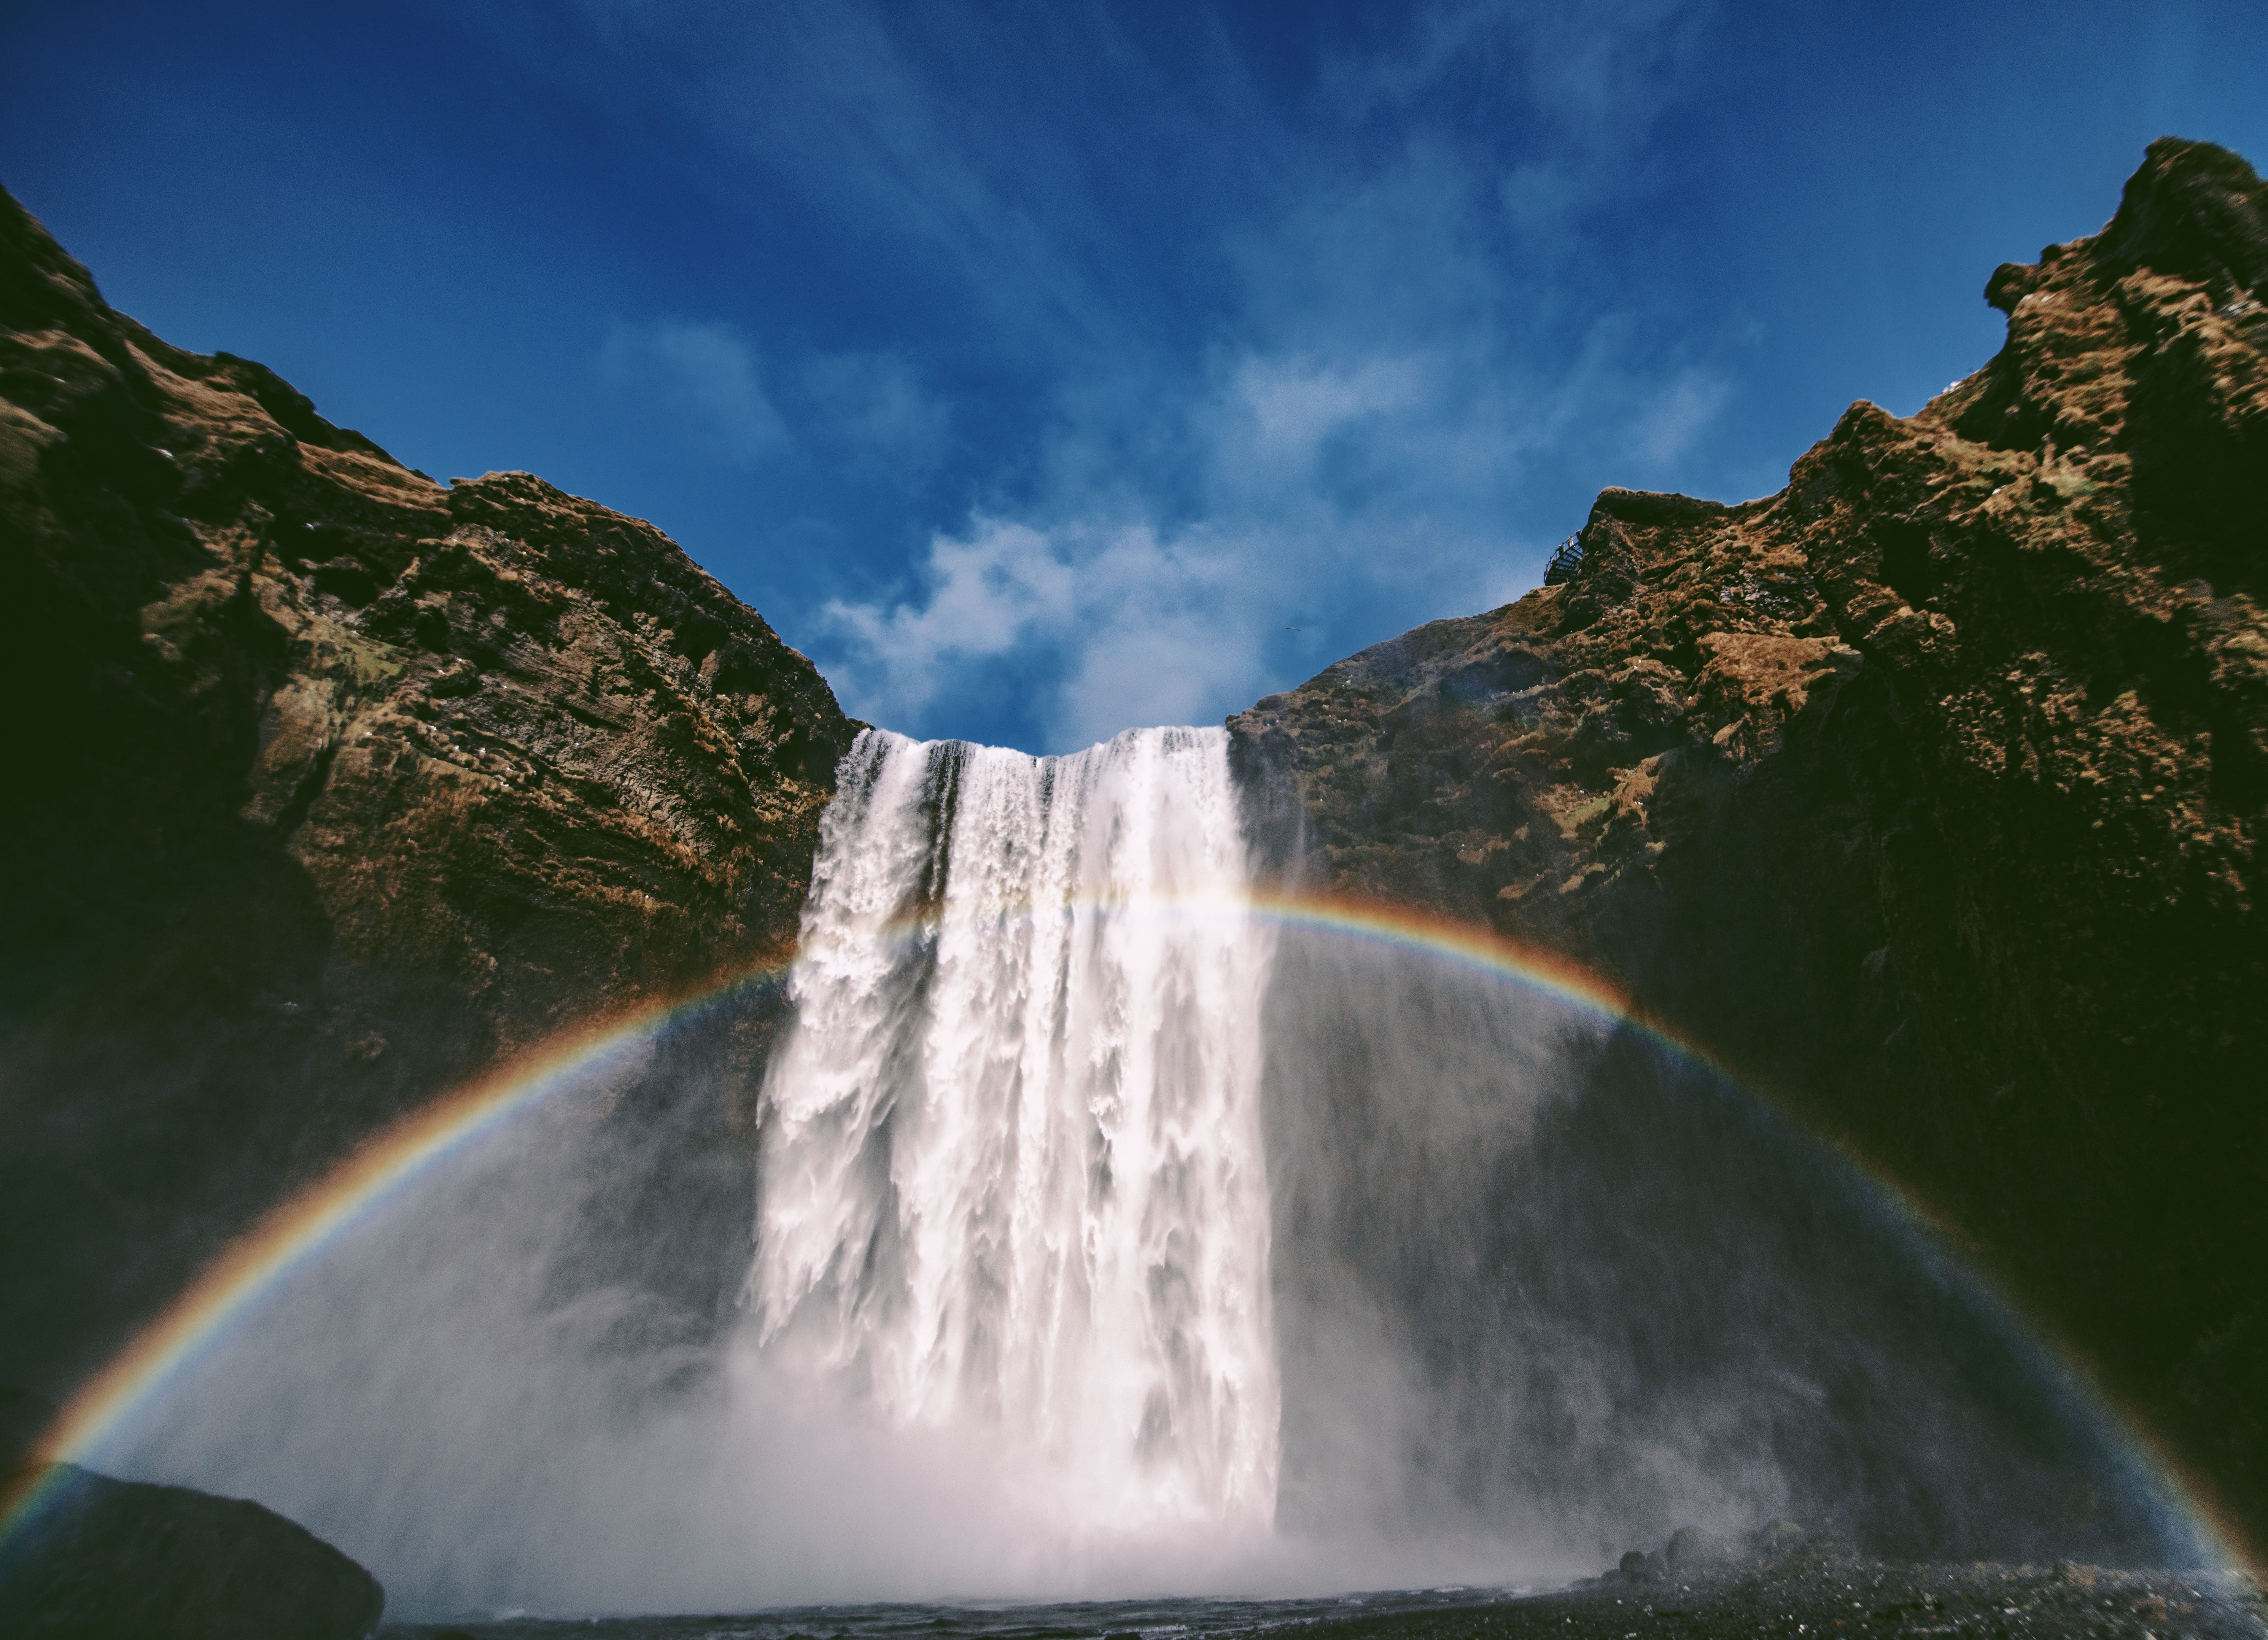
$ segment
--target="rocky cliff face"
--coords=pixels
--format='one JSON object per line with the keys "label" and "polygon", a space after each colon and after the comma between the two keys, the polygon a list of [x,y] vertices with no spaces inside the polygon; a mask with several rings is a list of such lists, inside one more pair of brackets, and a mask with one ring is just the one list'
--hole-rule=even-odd
{"label": "rocky cliff face", "polygon": [[1986,298],[2010,315],[2004,350],[1909,420],[1857,403],[1771,497],[1736,505],[1611,489],[1597,500],[1572,576],[1489,614],[1437,622],[1352,658],[1232,721],[1239,756],[1281,868],[1312,886],[1429,906],[1565,952],[1625,982],[1648,1008],[1902,1184],[2153,1426],[2257,1541],[2268,1541],[2268,1294],[2258,1258],[2268,1239],[2268,946],[2258,909],[2268,775],[2268,188],[2233,154],[2171,139],[2154,144],[2105,230],[1993,274]]}
{"label": "rocky cliff face", "polygon": [[[1776,496],[1739,506],[1609,490],[1582,533],[1575,572],[1504,610],[1419,629],[1233,720],[1239,759],[1281,868],[1313,885],[1432,907],[1551,946],[1623,979],[1651,1010],[1903,1185],[2146,1416],[2258,1537],[2268,1537],[2268,1305],[2257,1259],[2268,1237],[2268,964],[2255,849],[2268,803],[2268,189],[2233,155],[2160,143],[2104,232],[1992,276],[2010,336],[1998,358],[1906,421],[1856,405]],[[785,949],[848,724],[813,667],[651,527],[515,474],[442,485],[402,467],[254,363],[173,349],[114,311],[35,224],[0,195],[0,667],[11,724],[0,815],[0,1379],[62,1394],[246,1221],[380,1122],[505,1054],[598,1011],[684,993]],[[761,1004],[720,1018],[658,1060],[614,1115],[657,1142],[597,1201],[598,1235],[691,1321],[729,1285],[734,1237],[654,1229],[747,1221],[746,1103],[772,1021]]]}
{"label": "rocky cliff face", "polygon": [[[254,362],[173,349],[105,304],[90,279],[14,202],[0,195],[0,670],[10,724],[0,840],[11,884],[0,901],[0,1377],[62,1393],[233,1231],[380,1122],[514,1049],[594,1013],[684,992],[785,949],[792,939],[835,762],[854,732],[813,666],[656,529],[515,473],[444,485],[405,468]],[[729,1131],[749,1113],[709,1091],[748,1085],[770,1026],[761,1006],[715,1025],[699,1055],[743,1075],[684,1079],[662,1062],[626,1106],[636,1120],[682,1129],[661,1177],[622,1180],[615,1205],[634,1214],[641,1189],[709,1196],[746,1218],[745,1165]]]}

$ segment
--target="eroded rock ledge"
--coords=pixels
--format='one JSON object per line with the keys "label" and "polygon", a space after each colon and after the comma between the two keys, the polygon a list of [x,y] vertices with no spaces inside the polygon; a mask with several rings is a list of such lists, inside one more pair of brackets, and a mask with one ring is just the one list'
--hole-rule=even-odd
{"label": "eroded rock ledge", "polygon": [[1236,748],[1279,867],[1314,886],[1434,907],[1559,949],[1622,979],[1653,1009],[1905,1186],[2157,1429],[2257,1540],[2268,1542],[2268,1105],[2260,1099],[2268,1011],[2258,846],[2268,777],[2268,191],[2242,159],[2206,144],[2157,142],[2105,230],[1994,273],[1987,297],[2010,316],[2003,351],[1910,419],[1857,403],[1772,496],[1739,505],[1609,489],[1592,511],[1573,576],[1488,614],[1436,622],[1356,656],[1231,721]]}

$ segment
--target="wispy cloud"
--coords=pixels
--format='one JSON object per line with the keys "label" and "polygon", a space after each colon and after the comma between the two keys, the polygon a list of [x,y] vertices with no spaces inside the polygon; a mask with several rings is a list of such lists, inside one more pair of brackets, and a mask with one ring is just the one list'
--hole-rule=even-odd
{"label": "wispy cloud", "polygon": [[640,411],[678,420],[695,430],[718,455],[738,465],[747,465],[784,450],[789,443],[786,427],[763,386],[752,348],[726,323],[663,320],[641,325],[616,324],[600,349],[598,363],[604,378],[636,402]]}
{"label": "wispy cloud", "polygon": [[841,353],[814,356],[803,367],[803,386],[816,426],[836,446],[840,458],[864,469],[908,482],[925,478],[945,457],[951,423],[950,406],[942,396],[927,388],[906,360],[887,353]]}
{"label": "wispy cloud", "polygon": [[1699,369],[1685,369],[1662,387],[1638,417],[1633,430],[1636,453],[1647,466],[1659,468],[1675,461],[1689,449],[1697,436],[1717,417],[1731,393],[1731,384],[1721,376]]}
{"label": "wispy cloud", "polygon": [[1236,447],[1222,452],[1223,460],[1242,460],[1278,480],[1306,480],[1328,444],[1344,435],[1405,414],[1425,404],[1431,386],[1420,364],[1410,357],[1377,357],[1332,362],[1245,354],[1234,365],[1227,409]]}
{"label": "wispy cloud", "polygon": [[931,327],[876,347],[826,348],[764,335],[765,375],[743,335],[719,326],[652,327],[613,351],[659,362],[744,462],[784,446],[784,411],[801,461],[920,495],[930,513],[895,569],[868,557],[816,607],[814,653],[855,712],[916,732],[977,732],[1058,750],[1143,720],[1219,717],[1357,646],[1521,589],[1581,506],[1568,474],[1608,450],[1631,477],[1673,482],[1736,390],[1723,365],[1663,344],[1642,311],[1643,285],[1599,255],[1586,224],[1646,185],[1635,157],[1675,88],[1692,4],[1438,4],[1415,11],[1397,44],[1322,57],[1303,90],[1263,92],[1219,28],[1187,27],[1174,48],[1196,65],[1168,82],[1108,11],[934,16],[845,2],[741,12],[607,6],[604,29],[666,63],[674,100],[720,149],[788,188],[898,274],[890,293]]}
{"label": "wispy cloud", "polygon": [[[1085,153],[1074,127],[1101,111],[1078,107],[1078,78],[1108,63],[1122,75],[1137,58],[1114,50],[1116,26],[1105,11],[1020,12],[975,7],[903,8],[846,0],[791,0],[755,9],[703,1],[583,0],[578,9],[610,48],[608,60],[582,71],[603,76],[630,59],[706,137],[711,150],[802,195],[811,207],[883,247],[907,281],[943,285],[988,315],[995,345],[1012,349],[1108,347],[1122,339],[1128,315],[1109,288],[1115,227],[1096,207],[1110,180],[1092,161],[1116,167],[1123,146]],[[1071,120],[1036,142],[1032,121],[1069,112]]]}
{"label": "wispy cloud", "polygon": [[857,603],[834,599],[825,608],[826,620],[859,652],[858,694],[862,702],[887,716],[916,716],[939,694],[943,669],[961,658],[997,657],[1035,638],[1060,640],[1079,611],[1079,572],[1047,534],[1024,525],[979,518],[966,538],[936,537],[919,574],[924,585],[919,602]]}
{"label": "wispy cloud", "polygon": [[842,685],[858,710],[887,721],[918,724],[968,678],[973,663],[1014,655],[1019,673],[1049,688],[1042,727],[1051,747],[1068,748],[1093,743],[1132,723],[1189,721],[1204,716],[1223,690],[1248,689],[1259,668],[1256,573],[1265,560],[1244,544],[1195,534],[1167,541],[1147,523],[1068,523],[1047,529],[980,517],[964,534],[932,541],[916,597],[887,604],[836,601],[825,615],[843,645]]}

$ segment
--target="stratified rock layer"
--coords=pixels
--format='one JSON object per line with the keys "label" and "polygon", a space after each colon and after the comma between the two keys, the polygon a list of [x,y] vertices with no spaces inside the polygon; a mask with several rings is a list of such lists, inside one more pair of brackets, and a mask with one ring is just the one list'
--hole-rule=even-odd
{"label": "stratified rock layer", "polygon": [[1280,865],[1309,886],[1429,906],[1565,952],[1625,982],[1646,1006],[1898,1182],[2156,1430],[2237,1522],[2268,1541],[2268,1296],[2258,1250],[2268,1244],[2268,964],[2257,852],[2268,793],[2268,188],[2233,154],[2170,139],[2154,144],[2106,230],[1994,274],[1987,296],[2010,315],[2007,344],[1990,364],[1905,420],[1858,403],[1771,497],[1739,505],[1609,489],[1592,511],[1575,574],[1490,614],[1433,623],[1351,658],[1232,721],[1240,758]]}
{"label": "stratified rock layer", "polygon": [[[782,952],[792,940],[835,762],[854,732],[813,666],[656,529],[515,473],[442,485],[405,468],[253,362],[175,349],[105,305],[90,279],[14,202],[0,195],[0,675],[11,726],[0,828],[10,886],[0,900],[1,1376],[61,1394],[232,1232],[383,1120],[563,1026],[686,992]],[[713,1026],[698,1079],[656,1069],[625,1117],[678,1131],[663,1174],[623,1180],[609,1210],[637,1218],[644,1188],[746,1221],[748,1163],[714,1090],[747,1086],[770,1025],[760,1010]],[[655,1265],[696,1309],[712,1298],[734,1237]]]}

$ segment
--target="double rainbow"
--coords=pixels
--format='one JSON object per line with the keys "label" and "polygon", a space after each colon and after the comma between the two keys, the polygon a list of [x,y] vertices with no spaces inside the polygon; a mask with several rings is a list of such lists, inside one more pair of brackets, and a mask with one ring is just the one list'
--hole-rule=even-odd
{"label": "double rainbow", "polygon": [[[368,1220],[447,1157],[556,1093],[633,1063],[671,1026],[738,998],[784,973],[788,963],[774,960],[734,972],[695,994],[647,1005],[562,1034],[446,1094],[371,1136],[330,1173],[291,1197],[238,1239],[159,1315],[73,1395],[34,1448],[49,1461],[82,1460],[212,1345],[280,1279]],[[1705,1051],[1645,1012],[1624,989],[1558,954],[1450,919],[1385,903],[1330,896],[1261,894],[1249,901],[1249,914],[1269,923],[1399,950],[1518,985],[1602,1021],[1637,1030],[1677,1055],[1735,1082],[1742,1081]],[[2226,1554],[2242,1540],[2133,1418],[2119,1416],[2073,1352],[2032,1316],[2031,1329],[2073,1372],[2104,1416],[2154,1462],[2215,1547]],[[0,1546],[59,1491],[65,1470],[32,1467],[8,1480],[0,1494]],[[1837,1146],[1916,1218],[1927,1223],[1925,1211],[1880,1168]],[[933,916],[894,924],[884,936],[912,938],[936,927]]]}

